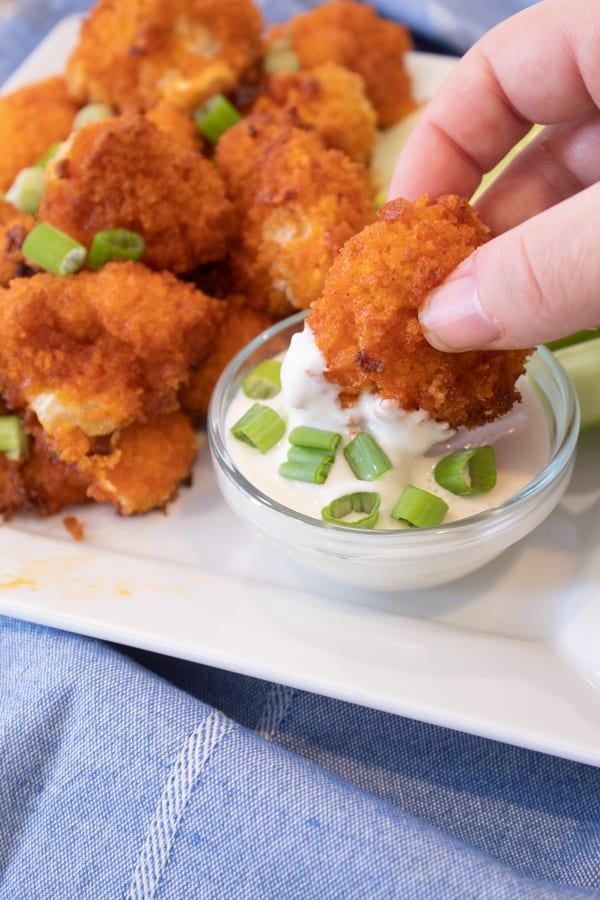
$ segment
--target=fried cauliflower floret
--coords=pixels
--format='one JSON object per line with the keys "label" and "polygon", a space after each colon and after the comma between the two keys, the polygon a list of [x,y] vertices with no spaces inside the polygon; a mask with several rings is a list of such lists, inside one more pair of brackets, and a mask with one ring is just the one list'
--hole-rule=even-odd
{"label": "fried cauliflower floret", "polygon": [[20,276],[29,272],[22,251],[23,242],[35,223],[35,219],[31,216],[20,212],[10,203],[0,200],[0,286],[6,286],[11,279]]}
{"label": "fried cauliflower floret", "polygon": [[297,309],[307,308],[320,294],[330,265],[344,242],[374,218],[372,191],[367,170],[338,150],[325,148],[315,131],[280,125],[269,117],[256,115],[247,118],[226,132],[217,144],[216,158],[230,197],[235,198],[239,222],[239,234],[231,252],[229,261],[234,290],[246,295],[252,305],[274,316],[283,316]]}
{"label": "fried cauliflower floret", "polygon": [[291,47],[298,57],[302,68],[310,69],[328,61],[335,62],[361,75],[364,80],[366,92],[377,113],[379,127],[387,127],[400,119],[415,107],[410,80],[405,63],[405,54],[413,45],[406,27],[380,17],[368,4],[354,0],[332,0],[293,18],[286,23],[275,26],[267,33],[268,46],[277,41],[289,41]]}
{"label": "fried cauliflower floret", "polygon": [[363,391],[375,391],[385,399],[395,400],[405,411],[424,410],[433,418],[456,427],[475,427],[506,413],[520,397],[515,383],[524,370],[524,363],[530,351],[474,351],[450,355],[432,348],[423,335],[417,317],[418,309],[430,291],[441,283],[462,260],[486,240],[490,234],[466,199],[450,195],[429,203],[426,196],[413,203],[399,199],[386,204],[379,213],[378,221],[348,241],[333,264],[320,299],[314,304],[307,320],[326,362],[326,378],[341,388],[341,401],[353,399]]}
{"label": "fried cauliflower floret", "polygon": [[64,463],[52,452],[46,437],[39,425],[28,422],[27,429],[29,433],[29,453],[22,469],[23,484],[26,492],[26,506],[40,516],[52,515],[67,507],[89,503],[87,492],[89,484],[89,477],[74,466]]}
{"label": "fried cauliflower floret", "polygon": [[89,247],[97,231],[114,228],[124,228],[141,234],[147,243],[142,261],[151,268],[181,273],[224,256],[233,221],[233,209],[226,197],[223,183],[214,165],[199,154],[180,147],[143,116],[127,115],[88,125],[75,134],[66,151],[48,165],[46,190],[38,216]]}
{"label": "fried cauliflower floret", "polygon": [[230,360],[246,345],[274,322],[273,318],[265,313],[252,308],[243,296],[236,295],[226,299],[226,315],[213,341],[210,353],[198,369],[192,371],[188,384],[183,388],[180,399],[183,410],[198,418],[206,416],[211,395],[219,377]]}
{"label": "fried cauliflower floret", "polygon": [[327,146],[342,150],[356,161],[366,165],[371,160],[376,138],[376,114],[365,93],[363,80],[360,76],[335,63],[328,62],[317,66],[312,70],[297,72],[280,72],[269,76],[265,92],[253,107],[254,112],[268,112],[274,117],[293,125],[302,125],[314,128]]}
{"label": "fried cauliflower floret", "polygon": [[45,273],[13,281],[8,288],[0,289],[0,379],[7,404],[16,411],[30,406],[51,441],[52,450],[68,463],[94,451],[95,440],[135,422],[178,410],[178,391],[187,380],[191,366],[198,365],[208,352],[222,315],[222,304],[168,273],[154,273],[141,264],[114,261],[97,272],[84,271],[65,279]]}
{"label": "fried cauliflower floret", "polygon": [[240,77],[260,57],[263,22],[258,8],[248,0],[171,0],[99,0],[83,23],[78,43],[67,62],[66,77],[71,96],[81,103],[93,101],[111,104],[121,111],[148,111],[162,98],[185,108],[192,108],[217,92],[226,92],[232,89]]}
{"label": "fried cauliflower floret", "polygon": [[188,417],[177,411],[151,419],[144,423],[134,423],[116,435],[113,451],[107,455],[90,455],[79,461],[78,468],[91,480],[87,495],[96,501],[112,503],[121,514],[127,516],[164,508],[176,496],[179,486],[188,480],[197,451],[197,437]]}
{"label": "fried cauliflower floret", "polygon": [[0,97],[0,145],[2,149],[0,156],[0,193],[8,190],[20,170],[36,164],[52,145],[65,139],[70,134],[77,105],[68,95],[64,79],[57,76],[25,86]]}
{"label": "fried cauliflower floret", "polygon": [[166,101],[161,101],[146,113],[146,117],[165,134],[186,150],[201,152],[204,146],[203,138],[195,126],[191,115],[186,111]]}
{"label": "fried cauliflower floret", "polygon": [[22,465],[20,461],[8,459],[4,454],[0,454],[0,516],[5,519],[9,519],[18,512],[27,506],[27,493],[23,483],[22,470]]}

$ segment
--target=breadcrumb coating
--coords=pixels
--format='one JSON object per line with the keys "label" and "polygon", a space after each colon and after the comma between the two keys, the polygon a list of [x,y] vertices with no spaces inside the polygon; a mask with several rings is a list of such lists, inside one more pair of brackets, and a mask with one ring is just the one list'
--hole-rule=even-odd
{"label": "breadcrumb coating", "polygon": [[258,7],[249,0],[171,0],[99,0],[84,21],[78,42],[67,63],[66,76],[70,93],[79,103],[104,102],[113,105],[120,111],[146,112],[163,99],[185,108],[193,108],[215,93],[230,91],[241,76],[261,56],[263,20]]}
{"label": "breadcrumb coating", "polygon": [[111,454],[87,456],[79,462],[78,467],[91,481],[87,495],[95,501],[112,503],[121,515],[128,516],[163,508],[177,496],[178,487],[189,478],[198,447],[198,440],[189,418],[178,411],[159,416],[145,423],[134,423],[119,433]]}
{"label": "breadcrumb coating", "polygon": [[94,449],[94,440],[133,423],[178,410],[178,392],[189,376],[189,370],[206,356],[223,314],[223,304],[167,273],[154,273],[141,264],[113,261],[97,272],[83,271],[66,279],[45,273],[14,281],[0,292],[0,381],[6,401],[10,409],[32,408],[50,440],[54,451],[66,462],[75,462]]}
{"label": "breadcrumb coating", "polygon": [[59,75],[21,87],[0,97],[0,145],[2,149],[0,156],[0,192],[5,192],[12,184],[17,174],[24,168],[35,165],[53,144],[64,140],[69,136],[78,106],[68,95],[64,78]]}
{"label": "breadcrumb coating", "polygon": [[22,245],[27,235],[35,223],[34,217],[20,212],[8,202],[0,200],[0,286],[6,286],[12,278],[21,276],[30,272],[22,253]]}
{"label": "breadcrumb coating", "polygon": [[179,273],[193,270],[196,266],[224,257],[233,225],[233,207],[226,197],[223,182],[215,166],[200,154],[184,149],[144,116],[133,114],[109,119],[85,126],[73,136],[65,152],[47,166],[47,185],[38,216],[89,247],[96,233],[103,229],[124,228],[141,234],[147,243],[142,261],[151,268]]}
{"label": "breadcrumb coating", "polygon": [[327,62],[308,70],[299,72],[279,72],[269,77],[264,94],[259,98],[253,108],[253,113],[269,112],[273,117],[293,125],[312,127],[317,131],[326,146],[340,149],[357,162],[367,165],[371,159],[376,139],[376,116],[373,106],[367,98],[362,77],[335,63]]}
{"label": "breadcrumb coating", "polygon": [[146,113],[146,117],[166,135],[180,145],[184,149],[198,153],[204,150],[204,142],[202,136],[194,124],[193,119],[189,112],[181,109],[173,104],[163,100]]}
{"label": "breadcrumb coating", "polygon": [[272,315],[283,316],[295,310],[306,308],[320,295],[329,267],[346,240],[374,219],[373,192],[367,170],[339,150],[326,148],[315,131],[280,125],[269,116],[256,114],[248,117],[226,132],[217,143],[216,156],[218,167],[224,178],[229,196],[234,200],[239,220],[239,233],[228,258],[234,290],[246,295],[252,305]]}
{"label": "breadcrumb coating", "polygon": [[489,232],[465,198],[449,195],[430,203],[425,196],[414,203],[399,199],[386,204],[380,211],[377,221],[347,242],[332,266],[321,297],[313,306],[307,321],[327,362],[326,379],[340,387],[342,403],[365,391],[375,391],[408,411],[423,410],[436,420],[447,422],[453,427],[475,427],[506,413],[520,397],[515,382],[523,372],[525,360],[531,351],[474,351],[454,355],[437,351],[426,341],[417,319],[418,309],[430,291],[441,283],[463,259],[489,238]]}
{"label": "breadcrumb coating", "polygon": [[219,377],[226,366],[234,356],[263,331],[275,322],[273,317],[251,307],[244,296],[234,295],[226,299],[226,315],[212,343],[210,352],[199,368],[192,371],[188,384],[183,387],[180,397],[182,408],[195,418],[201,418],[207,415],[211,395]]}
{"label": "breadcrumb coating", "polygon": [[377,113],[379,126],[384,128],[396,122],[415,107],[410,78],[405,63],[405,53],[412,48],[412,40],[408,31],[403,25],[381,18],[369,4],[355,0],[331,0],[268,30],[266,38],[267,46],[277,41],[289,40],[294,52],[298,55],[302,68],[310,69],[328,61],[335,62],[361,75],[364,80],[366,92]]}

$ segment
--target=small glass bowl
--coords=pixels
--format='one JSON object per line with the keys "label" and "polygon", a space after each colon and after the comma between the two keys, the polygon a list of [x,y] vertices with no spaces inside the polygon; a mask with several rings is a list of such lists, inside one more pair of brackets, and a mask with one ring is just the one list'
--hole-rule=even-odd
{"label": "small glass bowl", "polygon": [[278,323],[257,337],[233,359],[221,375],[212,396],[208,417],[209,444],[220,490],[232,511],[274,547],[307,568],[343,583],[374,590],[396,591],[434,587],[457,579],[482,567],[529,533],[545,519],[560,501],[571,475],[579,430],[579,410],[575,391],[568,377],[551,352],[542,347],[529,359],[526,376],[541,400],[547,423],[550,453],[546,466],[530,483],[496,507],[473,516],[436,527],[395,530],[355,529],[330,524],[302,514],[282,505],[253,486],[235,465],[227,448],[226,413],[244,378],[261,360],[277,355],[286,349],[293,334],[303,328],[306,312],[301,312]]}

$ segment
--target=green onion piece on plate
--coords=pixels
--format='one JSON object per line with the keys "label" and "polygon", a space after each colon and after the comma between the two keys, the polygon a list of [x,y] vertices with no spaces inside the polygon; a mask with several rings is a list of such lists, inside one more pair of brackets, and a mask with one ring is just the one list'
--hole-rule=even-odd
{"label": "green onion piece on plate", "polygon": [[354,474],[359,480],[372,481],[378,478],[392,467],[390,460],[372,436],[367,432],[360,432],[344,449],[344,455]]}
{"label": "green onion piece on plate", "polygon": [[212,144],[216,144],[221,136],[231,127],[241,120],[241,116],[238,111],[224,95],[218,93],[196,109],[193,115],[193,120],[196,127]]}
{"label": "green onion piece on plate", "polygon": [[17,175],[11,186],[5,194],[5,199],[11,203],[21,212],[33,215],[37,214],[45,189],[45,179],[44,172],[38,165],[22,169]]}
{"label": "green onion piece on plate", "polygon": [[327,522],[348,527],[371,529],[375,527],[379,514],[381,499],[380,494],[376,492],[355,492],[336,498],[322,510],[322,518]]}
{"label": "green onion piece on plate", "polygon": [[85,261],[86,255],[86,248],[68,235],[48,223],[40,223],[29,232],[23,244],[22,251],[25,258],[47,271],[57,275],[64,276],[73,274],[81,269]]}
{"label": "green onion piece on plate", "polygon": [[86,125],[115,117],[115,110],[110,106],[103,103],[91,103],[82,107],[76,114],[73,120],[72,131],[76,132]]}
{"label": "green onion piece on plate", "polygon": [[493,447],[489,445],[484,445],[479,447],[455,451],[449,454],[438,462],[434,469],[434,476],[437,483],[442,487],[457,495],[474,495],[486,493],[496,485],[496,472],[495,455]]}
{"label": "green onion piece on plate", "polygon": [[287,479],[316,484],[322,484],[326,481],[335,459],[334,454],[326,450],[315,448],[296,446],[291,445],[286,460],[280,465],[279,474]]}
{"label": "green onion piece on plate", "polygon": [[441,524],[448,510],[448,506],[443,499],[425,490],[409,484],[405,488],[391,511],[392,518],[405,522],[412,526],[421,527],[429,527]]}
{"label": "green onion piece on plate", "polygon": [[88,255],[88,266],[91,270],[96,271],[109,262],[116,259],[121,259],[137,261],[141,259],[145,248],[145,242],[142,236],[137,233],[122,229],[111,229],[95,233]]}
{"label": "green onion piece on plate", "polygon": [[27,444],[27,439],[20,418],[16,415],[0,415],[0,452],[10,459],[14,460],[19,459],[26,454]]}
{"label": "green onion piece on plate", "polygon": [[327,430],[306,426],[299,426],[291,430],[289,436],[289,440],[292,445],[319,449],[335,453],[341,441],[341,434]]}
{"label": "green onion piece on plate", "polygon": [[265,453],[273,447],[280,439],[284,435],[286,427],[285,422],[277,412],[270,407],[263,404],[255,403],[231,428],[231,433],[238,439],[258,449],[261,453]]}
{"label": "green onion piece on plate", "polygon": [[245,376],[242,382],[242,389],[245,395],[254,399],[269,399],[277,395],[281,389],[280,370],[281,372],[281,361],[272,359],[268,359],[262,361],[255,366],[254,369]]}

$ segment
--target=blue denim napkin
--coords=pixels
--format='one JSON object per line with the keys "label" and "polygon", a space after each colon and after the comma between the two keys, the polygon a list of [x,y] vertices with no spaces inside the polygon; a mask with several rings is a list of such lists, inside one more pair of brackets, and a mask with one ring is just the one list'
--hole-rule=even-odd
{"label": "blue denim napkin", "polygon": [[[10,900],[134,898],[176,900],[191,898],[362,898],[488,898],[492,900],[600,897],[600,770],[238,675],[84,638],[12,619],[0,619],[0,898]],[[462,49],[485,28],[521,4],[456,0],[446,3],[381,0],[380,9],[398,16],[430,41]],[[88,6],[71,0],[0,2],[0,81],[6,77],[59,18]],[[310,5],[299,0],[266,0],[265,10],[270,19],[281,19]]]}
{"label": "blue denim napkin", "polygon": [[599,772],[592,768],[553,759],[266,683],[138,652],[131,656],[104,643],[9,619],[0,619],[0,675],[2,768],[0,775],[0,898],[30,900],[100,898],[297,898],[301,900],[342,898],[452,898],[536,900],[598,896],[600,859]]}

